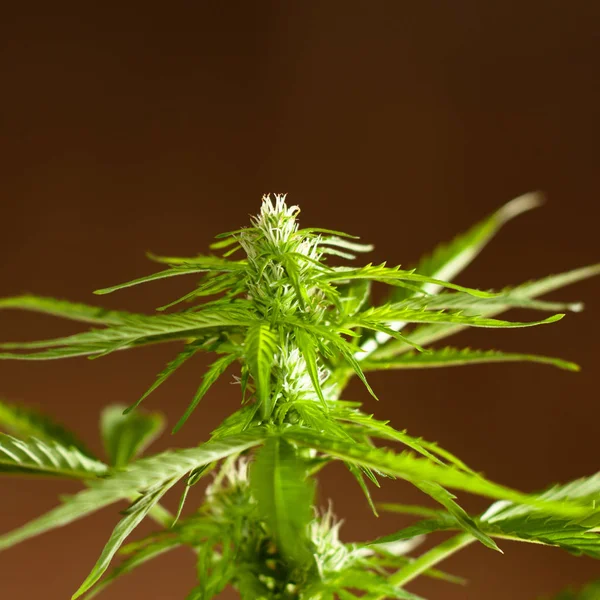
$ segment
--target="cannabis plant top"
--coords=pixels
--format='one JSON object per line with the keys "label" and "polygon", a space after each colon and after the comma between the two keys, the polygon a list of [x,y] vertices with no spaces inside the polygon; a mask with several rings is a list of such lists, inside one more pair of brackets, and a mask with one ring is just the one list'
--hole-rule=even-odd
{"label": "cannabis plant top", "polygon": [[[150,256],[167,267],[152,275],[95,292],[103,295],[125,287],[182,275],[200,275],[200,282],[186,295],[149,316],[27,295],[1,299],[0,306],[43,312],[90,324],[89,330],[67,337],[33,342],[1,344],[1,359],[44,360],[86,356],[92,358],[148,344],[179,342],[184,345],[147,390],[130,408],[108,406],[100,419],[107,460],[94,456],[73,435],[33,410],[0,402],[0,469],[8,474],[50,475],[81,479],[85,488],[44,515],[0,536],[0,550],[124,499],[132,503],[114,529],[95,566],[73,597],[93,597],[117,577],[175,547],[188,546],[197,556],[198,584],[189,594],[189,600],[209,599],[231,584],[244,599],[417,598],[403,587],[418,576],[460,580],[433,567],[447,556],[475,540],[497,551],[497,540],[513,540],[561,547],[570,552],[600,558],[599,522],[600,474],[536,494],[522,493],[488,480],[444,449],[362,412],[359,405],[343,396],[347,383],[355,374],[374,396],[365,373],[385,369],[431,368],[487,362],[530,361],[576,371],[578,366],[565,360],[537,355],[431,345],[467,327],[500,328],[526,327],[553,323],[582,305],[543,301],[539,296],[600,272],[598,264],[495,292],[467,288],[451,282],[508,219],[538,204],[534,194],[513,201],[409,270],[383,265],[331,266],[326,260],[330,255],[349,260],[372,249],[346,234],[317,228],[298,229],[297,207],[287,206],[284,196],[264,197],[261,210],[248,227],[217,236],[211,254],[188,258]],[[140,403],[178,368],[200,351],[215,356],[185,412],[174,426],[174,432],[185,424],[215,381],[231,368],[239,385],[242,406],[215,429],[209,440],[196,447],[137,458],[163,427],[163,417],[137,409]],[[407,480],[440,504],[438,510],[397,504],[380,507],[421,517],[412,526],[377,540],[343,544],[338,537],[339,523],[330,511],[313,507],[316,474],[334,460],[342,460],[377,514],[368,490],[381,476]],[[187,518],[180,515],[189,488],[212,470],[214,474],[202,505]],[[496,501],[482,515],[468,515],[449,490],[472,492]],[[525,322],[501,320],[496,315],[514,307],[550,312],[547,318]],[[409,556],[424,536],[443,530],[458,534],[414,559]],[[124,546],[125,539],[147,515],[161,526],[154,534]],[[159,504],[162,497],[179,483],[183,487],[179,511],[173,516]],[[370,293],[373,282],[391,286],[388,302],[374,305]],[[401,442],[407,449],[399,453],[379,444],[383,441]],[[125,557],[117,567],[105,574],[117,551]]]}

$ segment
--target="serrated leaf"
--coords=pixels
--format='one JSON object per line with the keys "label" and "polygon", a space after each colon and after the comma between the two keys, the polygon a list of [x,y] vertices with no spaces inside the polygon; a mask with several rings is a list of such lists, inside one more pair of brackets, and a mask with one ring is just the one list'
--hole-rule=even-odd
{"label": "serrated leaf", "polygon": [[419,309],[426,310],[468,310],[470,314],[491,311],[503,311],[513,308],[522,308],[541,311],[558,312],[566,311],[579,312],[583,309],[583,304],[578,302],[558,302],[532,299],[520,296],[509,288],[499,292],[497,296],[490,298],[477,298],[461,292],[447,292],[434,295],[420,295],[401,302],[391,303],[387,305],[401,309],[406,308],[415,310]]}
{"label": "serrated leaf", "polygon": [[363,472],[355,465],[351,463],[346,463],[347,467],[359,485],[366,499],[369,506],[373,512],[374,516],[378,517],[379,515],[376,507],[372,499],[369,488],[367,484],[364,479]]}
{"label": "serrated leaf", "polygon": [[307,542],[307,528],[312,516],[312,505],[314,494],[314,487],[311,481],[307,479],[305,466],[290,443],[278,436],[271,436],[259,452],[255,462],[251,469],[251,487],[253,495],[257,501],[260,515],[268,524],[271,531],[282,551],[289,559],[305,565],[311,557]]}
{"label": "serrated leaf", "polygon": [[274,400],[271,396],[271,372],[278,350],[279,339],[277,333],[272,331],[269,325],[264,323],[257,323],[248,329],[244,345],[245,357],[255,382],[257,398],[263,418],[269,418],[274,407]]}
{"label": "serrated leaf", "polygon": [[227,260],[217,257],[202,257],[198,260],[193,259],[179,259],[175,257],[171,257],[169,262],[169,257],[158,257],[151,255],[158,262],[166,262],[173,265],[171,268],[136,279],[112,286],[96,290],[94,293],[100,295],[111,293],[118,290],[149,282],[182,275],[202,273],[209,271],[231,271],[243,269],[245,264]]}
{"label": "serrated leaf", "polygon": [[[351,321],[351,326],[360,326],[370,328],[375,328],[381,323],[390,323],[400,321],[404,323],[430,323],[459,324],[471,327],[494,328],[521,328],[553,323],[563,318],[565,314],[556,314],[540,321],[522,322],[517,322],[494,319],[478,315],[470,315],[462,312],[402,309],[394,310],[393,307],[386,306],[370,309],[353,317]],[[412,342],[415,337],[409,336]]]}
{"label": "serrated leaf", "polygon": [[85,596],[85,600],[91,600],[96,597],[107,587],[117,579],[149,561],[160,556],[169,551],[180,547],[180,542],[176,539],[165,539],[147,546],[124,560],[115,568],[87,594]]}
{"label": "serrated leaf", "polygon": [[93,459],[93,455],[76,436],[65,428],[37,410],[28,406],[13,404],[0,400],[0,429],[20,439],[36,438],[47,443],[56,442],[67,448],[76,448],[81,453]]}
{"label": "serrated leaf", "polygon": [[103,550],[99,559],[88,576],[77,591],[72,596],[72,600],[80,597],[96,583],[107,569],[113,557],[128,536],[158,502],[167,491],[180,479],[176,477],[165,482],[155,489],[148,492],[138,499],[126,514],[122,520],[118,523]]}
{"label": "serrated leaf", "polygon": [[18,309],[47,314],[75,321],[107,325],[116,325],[129,318],[136,316],[132,313],[121,311],[110,310],[99,307],[52,298],[27,294],[11,297],[0,298],[0,309]]}
{"label": "serrated leaf", "polygon": [[[600,558],[600,534],[594,529],[600,520],[597,508],[600,497],[600,473],[591,477],[579,479],[562,486],[556,486],[543,493],[535,495],[540,505],[536,506],[501,501],[494,504],[480,517],[475,520],[478,529],[488,536],[494,538],[556,546],[576,555],[584,554],[597,559]],[[457,515],[438,511],[429,518],[376,541],[386,542],[404,539],[436,531],[455,530],[465,527],[457,521]],[[562,503],[581,507],[582,516],[575,519],[553,515],[541,509],[544,502]],[[394,510],[396,506],[392,505],[387,508]]]}
{"label": "serrated leaf", "polygon": [[171,266],[200,267],[206,269],[206,271],[229,272],[234,272],[246,269],[247,261],[230,261],[218,256],[210,255],[198,255],[194,257],[183,257],[161,256],[149,252],[145,255],[154,262]]}
{"label": "serrated leaf", "polygon": [[463,471],[452,465],[441,465],[425,458],[418,458],[409,453],[396,453],[388,449],[375,448],[359,443],[349,443],[339,439],[335,439],[300,428],[291,427],[285,430],[285,436],[299,445],[312,448],[329,456],[353,463],[359,466],[366,467],[412,482],[428,481],[453,489],[458,489],[486,497],[509,500],[516,503],[535,507],[551,515],[575,518],[589,514],[583,508],[573,503],[550,500],[533,495],[525,494],[490,481],[479,475]]}
{"label": "serrated leaf", "polygon": [[234,354],[227,354],[215,360],[204,375],[202,382],[190,404],[183,415],[173,429],[173,433],[176,433],[183,425],[191,415],[194,410],[207,391],[226,370],[238,357]]}
{"label": "serrated leaf", "polygon": [[[527,282],[510,289],[510,294],[514,297],[529,299],[538,297],[574,283],[596,276],[600,274],[600,263],[543,278],[539,280]],[[426,346],[463,330],[468,326],[459,324],[449,325],[431,324],[418,326],[410,335],[412,341]],[[391,356],[395,356],[411,350],[409,345],[401,341],[391,341],[376,349],[370,357],[378,359]],[[505,309],[491,308],[481,316],[492,317],[503,312]]]}
{"label": "serrated leaf", "polygon": [[[495,235],[503,225],[513,218],[540,205],[543,199],[539,193],[529,193],[514,199],[489,216],[476,224],[450,242],[439,246],[430,254],[421,259],[416,268],[417,272],[427,276],[444,280],[451,280],[463,270],[479,253]],[[437,289],[432,286],[424,286],[426,291],[433,292]],[[401,299],[404,295],[400,290],[394,299]]]}
{"label": "serrated leaf", "polygon": [[163,383],[180,367],[190,358],[196,354],[202,348],[203,344],[194,342],[186,345],[183,351],[178,354],[173,360],[169,362],[161,372],[157,376],[154,382],[134,404],[127,408],[125,412],[129,412],[135,409],[154,391]]}
{"label": "serrated leaf", "polygon": [[376,399],[378,399],[368,382],[357,359],[355,357],[355,347],[348,343],[346,340],[326,326],[313,325],[299,321],[292,321],[293,324],[304,328],[309,332],[317,339],[320,337],[325,341],[329,342],[334,349],[340,353],[343,358],[349,365],[363,383],[371,395]]}
{"label": "serrated leaf", "polygon": [[[371,594],[381,594],[382,597],[409,600],[423,600],[421,597],[395,586],[391,584],[381,575],[363,569],[352,568],[343,570],[335,580],[335,585],[362,591]],[[344,595],[344,589],[335,591],[344,599],[357,598],[359,597],[347,592]]]}
{"label": "serrated leaf", "polygon": [[447,367],[477,364],[513,362],[532,362],[551,365],[565,370],[574,371],[580,371],[578,364],[556,358],[529,354],[505,352],[494,350],[476,350],[468,348],[462,349],[448,347],[432,350],[426,353],[410,352],[385,360],[374,360],[366,359],[361,362],[362,371],[370,371],[400,369],[413,369]]}
{"label": "serrated leaf", "polygon": [[102,440],[111,465],[120,468],[125,466],[133,459],[140,455],[160,434],[164,428],[165,420],[163,415],[159,413],[145,413],[137,411],[125,414],[126,405],[112,405],[105,408],[101,415],[100,427]]}
{"label": "serrated leaf", "polygon": [[436,443],[412,436],[405,431],[400,431],[390,426],[388,421],[382,421],[375,419],[373,415],[368,415],[355,408],[342,406],[336,406],[341,403],[337,400],[331,412],[331,416],[337,420],[358,426],[369,436],[399,442],[403,444],[408,448],[439,464],[445,464],[441,459],[468,473],[475,473],[461,460],[448,451],[440,447]]}
{"label": "serrated leaf", "polygon": [[117,325],[60,338],[31,342],[0,344],[0,348],[11,349],[38,350],[30,354],[0,353],[0,359],[43,360],[93,354],[102,355],[120,349],[152,343],[197,337],[208,329],[216,328],[245,327],[252,324],[253,318],[249,311],[237,305],[225,308],[213,307],[198,312],[168,315],[136,316]]}
{"label": "serrated leaf", "polygon": [[241,452],[262,443],[266,434],[261,428],[254,428],[251,432],[209,441],[195,448],[169,451],[131,463],[126,470],[114,473],[109,477],[94,483],[92,488],[84,490],[69,498],[62,504],[43,515],[14,530],[0,536],[0,551],[37,535],[72,522],[120,500],[127,499],[141,491],[157,488],[170,479],[181,477],[197,468]]}
{"label": "serrated leaf", "polygon": [[501,552],[497,545],[489,535],[479,527],[478,523],[468,515],[464,509],[455,502],[455,497],[445,489],[438,484],[424,481],[415,484],[419,489],[439,503],[447,509],[448,513],[452,515],[461,528],[472,535],[488,548]]}
{"label": "serrated leaf", "polygon": [[327,406],[321,386],[317,361],[317,356],[315,350],[316,343],[312,336],[306,331],[298,327],[294,329],[296,342],[305,362],[307,370],[313,385],[315,392],[325,407]]}
{"label": "serrated leaf", "polygon": [[342,287],[340,300],[341,306],[341,317],[346,318],[354,315],[368,303],[371,289],[371,281],[366,280],[355,280],[348,284]]}
{"label": "serrated leaf", "polygon": [[81,453],[76,447],[67,447],[55,441],[47,442],[33,438],[24,441],[5,434],[0,433],[0,473],[16,474],[41,475],[79,479],[94,479],[105,475],[107,471],[106,465]]}
{"label": "serrated leaf", "polygon": [[426,276],[411,270],[403,270],[398,267],[386,267],[384,263],[380,265],[367,265],[357,269],[342,267],[333,268],[333,272],[327,272],[319,277],[319,281],[350,281],[358,279],[366,279],[383,283],[394,286],[406,287],[419,291],[420,288],[406,282],[414,282],[420,284],[430,284],[466,293],[481,298],[491,298],[496,294],[462,286],[446,281]]}

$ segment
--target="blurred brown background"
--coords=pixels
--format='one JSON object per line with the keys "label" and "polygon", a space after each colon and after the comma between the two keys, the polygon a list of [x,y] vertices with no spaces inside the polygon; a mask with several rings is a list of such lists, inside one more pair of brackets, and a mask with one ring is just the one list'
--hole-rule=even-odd
{"label": "blurred brown background", "polygon": [[[302,207],[302,224],[347,230],[377,244],[373,260],[406,264],[516,195],[538,188],[548,193],[548,205],[511,223],[461,279],[467,286],[496,287],[598,261],[598,175],[600,32],[600,2],[481,2],[460,0],[453,2],[229,2],[169,3],[156,10],[143,3],[88,3],[76,10],[62,10],[54,3],[17,3],[3,8],[0,37],[1,106],[1,296],[27,291],[94,303],[93,289],[152,272],[144,251],[185,255],[205,250],[213,234],[244,225],[265,192],[285,192]],[[588,310],[550,327],[509,332],[473,331],[455,343],[560,355],[583,364],[579,376],[534,365],[510,365],[375,376],[372,381],[383,402],[372,403],[358,384],[348,393],[399,427],[438,441],[492,478],[527,491],[598,470],[597,388],[599,283],[591,280],[564,291],[561,298],[586,300]],[[105,402],[133,402],[176,349],[164,347],[112,355],[103,360],[0,364],[2,396],[39,405],[76,430],[98,451],[97,414]],[[428,581],[411,587],[429,598],[530,600],[600,575],[599,564],[554,550],[504,543],[504,557],[475,545],[444,565],[472,581],[465,589]],[[118,515],[111,509],[3,553],[0,558],[0,597],[12,600],[68,599],[95,561]],[[161,559],[122,580],[101,597],[181,600],[194,583],[193,558],[183,551]],[[322,494],[335,497],[337,512],[346,518],[345,539],[366,539],[402,526],[400,517],[372,518],[355,484],[341,468],[323,472]],[[9,479],[0,482],[0,532],[10,529],[54,506],[57,494],[74,491],[77,485]],[[165,435],[154,449],[195,444],[237,405],[236,389],[222,382],[211,392],[186,428],[175,439]],[[199,359],[148,399],[147,405],[165,410],[172,424],[192,396],[204,364]],[[180,279],[129,290],[102,299],[106,306],[149,310],[184,292],[192,282]],[[77,331],[77,327],[38,315],[0,313],[1,339],[30,339]],[[408,502],[421,500],[410,487],[388,482],[376,498]],[[473,510],[483,506],[475,499],[460,497]]]}

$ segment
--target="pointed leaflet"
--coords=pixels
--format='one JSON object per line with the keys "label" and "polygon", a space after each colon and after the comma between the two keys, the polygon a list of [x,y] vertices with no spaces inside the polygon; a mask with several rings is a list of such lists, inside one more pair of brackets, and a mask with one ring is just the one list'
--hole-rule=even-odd
{"label": "pointed leaflet", "polygon": [[264,430],[254,427],[251,432],[209,441],[195,448],[169,451],[131,463],[126,470],[117,472],[106,478],[95,483],[92,488],[84,490],[69,498],[62,504],[45,514],[14,530],[0,536],[0,551],[25,540],[50,530],[67,524],[116,502],[128,498],[141,490],[156,489],[171,479],[181,477],[195,469],[261,444],[264,439]]}
{"label": "pointed leaflet", "polygon": [[[537,496],[538,501],[565,502],[575,506],[579,505],[584,512],[583,518],[572,520],[568,518],[551,516],[535,507],[500,501],[495,503],[480,517],[475,519],[478,529],[490,537],[555,546],[577,555],[583,554],[600,559],[600,536],[594,527],[600,521],[596,506],[600,491],[600,473],[591,477],[579,479],[562,486],[557,486]],[[456,530],[464,527],[458,520],[457,515],[451,511],[447,513],[438,511],[428,516],[433,518],[421,521],[400,531],[377,540],[377,543],[406,539],[417,535],[446,530]],[[404,512],[403,508],[390,505],[382,508]],[[586,518],[586,511],[592,517]]]}
{"label": "pointed leaflet", "polygon": [[[519,285],[510,289],[510,296],[529,299],[543,295],[580,281],[596,276],[600,274],[600,263],[580,268]],[[427,345],[455,334],[465,329],[467,325],[453,324],[455,325],[431,324],[417,327],[411,334],[412,341],[423,345]],[[373,358],[381,358],[398,355],[411,350],[409,345],[401,341],[391,341],[375,350],[371,356]],[[490,317],[502,313],[505,309],[496,307],[485,311],[482,316]]]}
{"label": "pointed leaflet", "polygon": [[0,354],[0,358],[40,360],[90,354],[102,354],[123,348],[152,343],[197,337],[207,329],[216,328],[244,327],[252,324],[253,318],[248,310],[238,305],[225,307],[213,307],[197,312],[168,315],[136,316],[118,325],[100,329],[93,329],[87,332],[61,338],[32,342],[0,344],[0,348],[33,349],[50,349],[31,354],[18,354],[8,353]]}
{"label": "pointed leaflet", "polygon": [[[397,569],[413,562],[416,559],[406,556],[393,554],[386,550],[388,546],[393,547],[397,542],[391,544],[371,545],[368,550],[373,551],[373,555],[366,559],[367,564],[372,566],[378,570],[382,568],[393,568]],[[464,585],[468,582],[464,578],[433,568],[425,570],[422,574],[423,576],[459,585]],[[409,543],[412,541],[400,542],[401,543]]]}
{"label": "pointed leaflet", "polygon": [[77,439],[75,435],[34,408],[7,403],[0,399],[0,429],[18,438],[23,439],[33,437],[47,443],[56,442],[68,448],[75,448],[81,453],[89,457],[94,458],[92,454],[81,441]]}
{"label": "pointed leaflet", "polygon": [[460,324],[473,327],[494,328],[520,328],[552,323],[564,318],[565,314],[557,314],[540,321],[522,322],[516,322],[494,319],[476,315],[469,315],[462,312],[420,310],[404,309],[394,310],[393,308],[384,306],[375,308],[355,315],[347,326],[360,326],[370,328],[375,328],[381,323],[387,323],[395,321],[400,321],[406,323],[429,323]]}
{"label": "pointed leaflet", "polygon": [[337,334],[329,327],[318,325],[313,325],[300,321],[290,320],[291,324],[304,328],[313,335],[315,339],[322,338],[322,340],[330,343],[333,348],[339,352],[347,363],[349,364],[372,396],[376,399],[378,399],[368,382],[363,372],[359,363],[354,356],[356,348],[347,342],[341,335]]}
{"label": "pointed leaflet", "polygon": [[171,550],[178,548],[180,544],[179,540],[173,538],[169,538],[148,546],[124,560],[114,569],[98,584],[85,596],[85,600],[90,600],[96,596],[118,578],[130,572],[145,563]]}
{"label": "pointed leaflet", "polygon": [[202,348],[202,343],[193,342],[186,345],[183,351],[178,354],[175,358],[167,364],[163,370],[159,373],[154,382],[134,404],[125,410],[126,413],[135,409],[154,391],[191,357]]}
{"label": "pointed leaflet", "polygon": [[110,460],[110,464],[118,468],[123,467],[143,452],[161,432],[164,428],[165,418],[159,413],[144,413],[136,411],[127,415],[123,414],[126,407],[121,405],[113,405],[105,408],[101,415],[101,435],[106,452]]}
{"label": "pointed leaflet", "polygon": [[78,598],[95,584],[101,577],[108,567],[113,557],[128,535],[132,532],[148,513],[159,501],[166,492],[177,482],[178,478],[177,476],[143,495],[128,510],[122,520],[118,523],[103,550],[99,559],[86,579],[77,591],[72,597],[72,600]]}
{"label": "pointed leaflet", "polygon": [[368,302],[371,289],[371,283],[367,280],[356,280],[340,288],[341,296],[340,300],[341,306],[341,317],[348,317],[353,315],[363,308]]}
{"label": "pointed leaflet", "polygon": [[315,350],[316,343],[310,334],[297,326],[295,329],[295,334],[296,342],[305,362],[307,370],[313,385],[315,392],[325,407],[327,406],[321,386],[317,362],[317,356]]}
{"label": "pointed leaflet", "polygon": [[385,263],[378,265],[369,264],[360,268],[336,267],[330,273],[329,271],[318,277],[316,281],[350,281],[360,279],[366,279],[404,288],[420,291],[419,287],[406,282],[412,282],[424,284],[431,284],[465,293],[482,298],[493,298],[496,294],[459,285],[422,275],[412,270],[403,270],[398,267],[386,267]]}
{"label": "pointed leaflet", "polygon": [[429,294],[411,298],[405,301],[388,304],[389,307],[401,310],[405,308],[431,310],[435,309],[468,310],[470,314],[492,310],[504,311],[513,308],[523,308],[533,310],[556,312],[567,311],[579,312],[583,310],[583,304],[578,302],[556,302],[533,299],[514,294],[511,289],[507,288],[491,298],[479,298],[460,292],[449,292],[433,295]]}
{"label": "pointed leaflet", "polygon": [[146,257],[155,262],[172,266],[178,266],[198,268],[202,268],[207,271],[226,272],[235,272],[246,269],[246,260],[240,261],[233,261],[227,260],[221,257],[210,255],[200,255],[193,257],[179,257],[161,256],[148,252]]}
{"label": "pointed leaflet", "polygon": [[527,354],[503,352],[495,350],[476,350],[468,348],[462,349],[447,347],[440,349],[436,349],[425,353],[411,352],[385,360],[374,360],[366,359],[360,362],[363,371],[371,371],[397,369],[414,369],[446,367],[487,363],[508,362],[532,362],[551,365],[563,369],[571,371],[579,371],[579,366],[574,363],[556,358]]}
{"label": "pointed leaflet", "polygon": [[307,543],[307,528],[312,516],[312,504],[314,493],[313,483],[306,478],[305,466],[290,443],[278,436],[271,436],[260,451],[251,470],[251,486],[252,492],[257,501],[260,515],[268,524],[272,534],[286,556],[296,562],[304,564],[311,559]]}
{"label": "pointed leaflet", "polygon": [[67,319],[83,322],[107,325],[116,325],[129,318],[136,316],[132,313],[121,311],[115,311],[89,305],[51,298],[27,294],[19,296],[0,298],[0,309],[17,309],[48,314]]}
{"label": "pointed leaflet", "polygon": [[[383,575],[372,572],[364,569],[353,568],[349,568],[341,571],[334,580],[334,585],[341,588],[335,591],[342,600],[353,600],[359,597],[351,593],[347,592],[342,588],[350,588],[370,593],[382,594],[386,598],[409,600],[423,600],[423,598],[390,584]],[[363,595],[363,599],[367,597]]]}
{"label": "pointed leaflet", "polygon": [[[505,223],[517,216],[540,205],[543,199],[540,193],[529,193],[514,199],[495,212],[490,216],[479,222],[450,242],[439,246],[431,254],[421,259],[416,268],[417,273],[430,277],[449,281],[462,271],[479,253]],[[394,300],[402,299],[407,296],[401,289],[394,293]],[[436,287],[427,284],[424,289],[430,293],[436,291]]]}
{"label": "pointed leaflet", "polygon": [[346,463],[347,467],[356,480],[364,494],[367,501],[374,515],[377,517],[379,516],[377,509],[372,499],[368,485],[365,481],[363,474],[360,468],[355,465],[351,463]]}
{"label": "pointed leaflet", "polygon": [[600,535],[597,530],[600,520],[600,515],[597,510],[600,493],[600,472],[590,477],[578,479],[563,485],[553,487],[539,495],[540,499],[552,501],[567,501],[581,506],[588,511],[589,516],[575,520],[552,518],[533,508],[498,502],[491,506],[481,517],[482,526],[489,528],[490,534],[517,540],[534,542],[558,546],[575,554],[584,554],[600,559]]}
{"label": "pointed leaflet", "polygon": [[344,429],[349,430],[349,424],[357,426],[368,436],[400,442],[409,448],[436,463],[444,465],[442,458],[459,469],[472,474],[475,473],[465,463],[446,450],[439,447],[436,443],[412,436],[405,431],[399,431],[390,426],[387,421],[381,421],[356,409],[335,406],[331,412],[332,417],[339,421],[345,422]]}
{"label": "pointed leaflet", "polygon": [[448,488],[459,489],[486,497],[508,500],[520,504],[536,507],[548,514],[573,518],[585,516],[589,511],[573,503],[550,500],[533,495],[525,494],[490,481],[481,476],[460,470],[453,466],[438,464],[426,458],[419,458],[409,453],[398,454],[388,449],[375,448],[359,443],[349,443],[343,440],[330,438],[302,428],[292,427],[285,430],[285,436],[299,445],[311,448],[326,455],[369,468],[412,482],[428,481]]}
{"label": "pointed leaflet", "polygon": [[279,339],[276,333],[272,331],[269,325],[264,323],[257,323],[248,329],[244,343],[245,357],[255,382],[257,398],[264,419],[269,418],[274,406],[274,400],[271,396],[271,372],[278,350]]}
{"label": "pointed leaflet", "polygon": [[[446,281],[450,281],[470,263],[503,225],[512,218],[541,204],[543,197],[538,193],[529,193],[514,199],[498,210],[489,217],[476,224],[463,234],[458,236],[449,243],[441,245],[435,249],[433,253],[421,259],[416,268],[416,272],[422,275]],[[415,295],[415,290],[409,290],[398,287],[392,294],[392,301],[402,301]],[[390,337],[380,332],[376,337],[366,348],[369,352],[388,341]],[[420,290],[426,293],[436,293],[444,286],[430,282],[422,285]],[[403,322],[397,322],[394,328],[403,328]]]}
{"label": "pointed leaflet", "polygon": [[197,405],[208,390],[225,371],[237,358],[236,354],[226,354],[215,361],[210,367],[204,375],[203,380],[194,397],[191,403],[183,415],[173,429],[173,433],[177,432],[183,425],[191,415]]}
{"label": "pointed leaflet", "polygon": [[185,259],[170,258],[154,257],[159,262],[166,262],[175,266],[156,273],[119,284],[97,290],[93,293],[100,295],[111,293],[118,290],[149,282],[181,275],[202,273],[209,271],[237,271],[245,269],[245,265],[241,263],[230,261],[217,257],[202,257],[196,260],[190,258],[187,262]]}
{"label": "pointed leaflet", "polygon": [[53,476],[80,479],[93,479],[103,476],[107,473],[107,466],[102,463],[83,454],[74,447],[66,447],[57,442],[46,442],[33,438],[24,441],[5,434],[0,433],[0,473],[39,475]]}
{"label": "pointed leaflet", "polygon": [[435,483],[423,481],[415,484],[419,489],[444,506],[455,519],[461,528],[472,535],[487,547],[501,552],[496,544],[478,525],[455,501],[455,497],[441,486]]}

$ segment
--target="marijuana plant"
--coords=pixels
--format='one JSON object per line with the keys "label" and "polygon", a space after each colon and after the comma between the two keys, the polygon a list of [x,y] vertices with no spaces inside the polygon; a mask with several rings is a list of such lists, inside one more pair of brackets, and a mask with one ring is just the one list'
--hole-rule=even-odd
{"label": "marijuana plant", "polygon": [[[100,422],[107,460],[94,456],[73,435],[34,410],[2,402],[0,411],[0,469],[5,474],[50,475],[81,480],[84,488],[44,515],[0,536],[1,550],[120,501],[130,502],[87,578],[72,597],[92,598],[117,578],[172,549],[187,545],[197,556],[198,585],[189,593],[188,600],[209,599],[230,585],[246,600],[288,599],[417,598],[404,587],[420,575],[455,582],[460,579],[436,569],[439,562],[474,541],[498,551],[498,542],[510,540],[555,546],[599,559],[600,473],[537,493],[523,493],[484,478],[448,451],[361,411],[360,405],[343,394],[349,380],[356,375],[374,396],[365,373],[386,369],[417,369],[511,361],[538,362],[573,371],[578,366],[565,360],[536,355],[433,345],[466,327],[511,328],[551,324],[582,305],[539,300],[541,295],[600,273],[600,265],[589,266],[498,291],[482,291],[451,283],[505,222],[539,203],[535,194],[516,199],[408,270],[384,265],[330,266],[326,258],[349,259],[372,248],[343,233],[316,228],[298,229],[297,207],[287,205],[284,196],[264,197],[261,210],[248,227],[216,236],[212,254],[187,258],[150,256],[166,268],[149,276],[95,292],[102,295],[134,285],[185,275],[201,276],[199,282],[188,294],[148,316],[29,295],[0,299],[0,308],[32,310],[90,324],[90,330],[58,339],[2,344],[1,359],[44,360],[86,356],[92,358],[149,344],[179,342],[184,345],[141,398],[125,409],[121,406],[106,407]],[[174,431],[182,427],[218,378],[234,367],[242,404],[199,446],[137,458],[163,427],[163,417],[137,409],[142,401],[199,351],[215,357]],[[412,526],[368,542],[343,543],[338,534],[340,523],[331,511],[314,508],[315,479],[319,471],[335,460],[343,461],[376,514],[368,489],[382,477],[406,480],[437,502],[438,510],[395,504],[378,507],[419,517]],[[495,501],[482,515],[468,515],[450,490],[471,492]],[[180,515],[189,488],[213,471],[202,505],[189,516]],[[557,313],[540,321],[517,322],[497,319],[498,314],[514,307]],[[410,556],[420,540],[439,531],[452,531],[456,534],[416,557]],[[161,526],[143,539],[123,545],[131,532],[147,516]],[[173,515],[160,505],[161,498],[179,483],[183,488],[178,513]],[[382,283],[392,288],[388,300],[381,305],[371,301],[371,285]],[[381,445],[381,441],[405,445],[400,453]],[[107,571],[117,551],[124,557],[112,571]]]}

